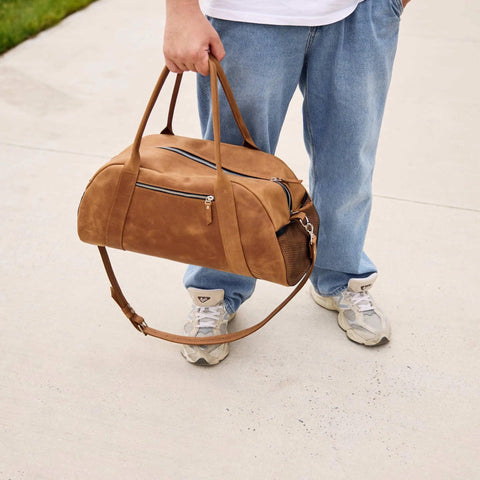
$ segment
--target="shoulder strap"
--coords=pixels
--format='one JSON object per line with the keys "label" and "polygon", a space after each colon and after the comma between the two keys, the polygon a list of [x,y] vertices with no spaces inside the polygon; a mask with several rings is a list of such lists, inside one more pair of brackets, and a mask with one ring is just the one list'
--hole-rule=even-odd
{"label": "shoulder strap", "polygon": [[176,343],[192,345],[212,345],[236,341],[253,333],[269,322],[272,318],[290,302],[306,283],[314,267],[316,255],[316,239],[313,238],[310,244],[310,250],[312,261],[311,266],[302,278],[290,295],[279,305],[262,321],[248,328],[235,332],[227,334],[207,337],[192,337],[173,334],[155,329],[148,326],[143,318],[135,312],[126,299],[115,276],[108,254],[105,247],[99,246],[98,247],[106,272],[111,284],[111,293],[112,297],[135,328],[145,334],[168,341]]}

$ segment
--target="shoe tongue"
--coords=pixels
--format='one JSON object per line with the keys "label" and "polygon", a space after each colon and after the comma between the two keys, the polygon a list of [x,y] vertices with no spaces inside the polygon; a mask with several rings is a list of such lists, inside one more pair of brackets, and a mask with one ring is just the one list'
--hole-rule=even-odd
{"label": "shoe tongue", "polygon": [[220,289],[218,290],[203,290],[190,287],[188,291],[192,298],[193,303],[197,306],[202,307],[209,307],[217,305],[223,301],[224,297],[224,291]]}
{"label": "shoe tongue", "polygon": [[362,278],[351,278],[348,283],[348,288],[353,291],[359,293],[357,292],[368,291],[372,287],[378,275],[377,273],[374,273],[369,276]]}

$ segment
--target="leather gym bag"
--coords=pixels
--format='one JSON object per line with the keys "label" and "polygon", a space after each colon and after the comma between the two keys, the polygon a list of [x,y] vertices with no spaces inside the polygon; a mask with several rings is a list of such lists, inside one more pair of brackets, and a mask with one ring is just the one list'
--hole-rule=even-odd
{"label": "leather gym bag", "polygon": [[[214,141],[175,136],[172,130],[172,120],[182,75],[178,73],[171,99],[167,126],[161,133],[142,137],[149,117],[169,72],[165,66],[154,89],[133,143],[96,172],[86,188],[78,209],[78,235],[82,241],[98,246],[110,282],[112,296],[137,330],[145,334],[182,344],[203,345],[231,342],[254,332],[266,323],[293,298],[307,281],[315,261],[318,216],[308,193],[288,166],[278,158],[259,150],[253,141],[242,118],[225,75],[218,61],[211,56],[209,60]],[[288,286],[298,284],[294,291],[265,319],[252,327],[230,334],[196,338],[167,333],[149,327],[127,302],[115,277],[105,246],[136,252],[266,280]],[[221,143],[218,86],[217,78],[221,84],[244,142],[243,146]]]}

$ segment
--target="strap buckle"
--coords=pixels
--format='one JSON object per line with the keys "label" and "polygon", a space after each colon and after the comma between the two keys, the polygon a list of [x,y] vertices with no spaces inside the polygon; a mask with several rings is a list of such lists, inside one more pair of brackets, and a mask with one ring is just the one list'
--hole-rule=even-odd
{"label": "strap buckle", "polygon": [[[130,321],[135,328],[146,336],[147,336],[147,334],[144,329],[148,327],[148,326],[144,320],[143,321],[143,318],[141,323],[137,323],[132,319],[130,319]],[[137,317],[141,318],[137,314],[136,317]]]}
{"label": "strap buckle", "polygon": [[127,317],[135,328],[135,329],[139,331],[145,335],[147,335],[144,330],[144,329],[148,327],[148,326],[143,318],[137,314],[128,302],[126,306],[122,308],[122,310]]}

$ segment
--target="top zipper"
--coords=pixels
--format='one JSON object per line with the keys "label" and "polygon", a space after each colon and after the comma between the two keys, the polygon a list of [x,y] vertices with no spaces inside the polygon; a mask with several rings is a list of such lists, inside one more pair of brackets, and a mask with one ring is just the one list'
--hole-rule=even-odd
{"label": "top zipper", "polygon": [[[282,179],[275,177],[268,179],[239,173],[229,169],[222,167],[222,170],[227,173],[238,176],[247,178],[258,179],[267,181],[271,181],[281,186],[287,198],[288,205],[291,212],[292,210],[292,199],[291,194],[287,186],[283,183]],[[184,150],[178,148],[172,147],[157,147],[159,148],[173,152],[183,156],[208,167],[216,170],[216,166],[215,163],[209,161]]]}

